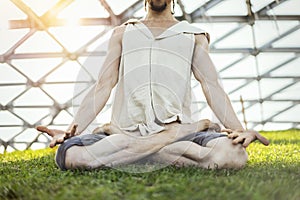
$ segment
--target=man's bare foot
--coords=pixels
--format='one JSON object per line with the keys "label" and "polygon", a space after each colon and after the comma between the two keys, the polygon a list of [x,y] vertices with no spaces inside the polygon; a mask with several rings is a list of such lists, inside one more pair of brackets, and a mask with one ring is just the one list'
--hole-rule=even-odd
{"label": "man's bare foot", "polygon": [[126,133],[126,131],[122,131],[119,127],[116,126],[111,124],[112,123],[107,123],[103,125],[94,129],[92,133],[95,134],[99,134],[104,133],[108,135],[117,134],[121,134]]}
{"label": "man's bare foot", "polygon": [[209,132],[221,132],[222,130],[221,131],[221,126],[217,123],[215,123],[211,122],[208,129]]}
{"label": "man's bare foot", "polygon": [[45,126],[38,126],[35,128],[39,131],[47,133],[48,135],[52,137],[52,141],[51,141],[49,146],[52,148],[56,146],[57,144],[61,144],[62,143],[67,139],[71,137],[75,136],[76,130],[78,125],[76,124],[74,124],[69,131],[64,131],[56,129],[49,129]]}
{"label": "man's bare foot", "polygon": [[182,134],[185,136],[190,133],[190,134],[206,130],[208,129],[211,122],[207,119],[205,119],[189,124],[183,124],[176,122],[175,122],[168,124],[165,125],[166,129],[165,133],[166,132],[171,132],[175,133]]}
{"label": "man's bare foot", "polygon": [[221,129],[223,128],[217,123],[215,123],[211,122],[207,130],[204,131],[213,132],[221,133],[223,132],[230,133],[234,132],[230,129],[225,128]]}
{"label": "man's bare foot", "polygon": [[224,128],[220,130],[222,131],[220,132],[226,132],[228,134],[232,133],[234,131],[232,129]]}

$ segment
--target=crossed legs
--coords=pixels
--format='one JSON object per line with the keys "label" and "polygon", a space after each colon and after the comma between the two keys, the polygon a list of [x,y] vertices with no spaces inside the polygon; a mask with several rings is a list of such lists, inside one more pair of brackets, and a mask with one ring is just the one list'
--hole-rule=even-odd
{"label": "crossed legs", "polygon": [[[240,168],[244,166],[247,161],[247,154],[244,148],[240,144],[236,145],[232,145],[232,140],[225,137],[214,139],[207,143],[206,147],[201,146],[193,142],[187,141],[182,141],[176,142],[181,138],[196,131],[200,131],[207,128],[209,124],[209,120],[202,120],[193,124],[182,124],[174,123],[166,125],[166,130],[154,135],[146,137],[137,137],[124,133],[111,135],[89,146],[73,146],[67,150],[65,164],[68,169],[81,168],[86,168],[93,169],[105,166],[113,167],[142,160],[149,162],[177,165],[195,165],[204,168]],[[116,132],[120,133],[118,129]]]}
{"label": "crossed legs", "polygon": [[206,146],[204,147],[190,141],[181,141],[168,145],[164,147],[158,152],[154,154],[147,158],[149,162],[150,161],[155,163],[172,164],[178,166],[197,166],[203,168],[209,169],[213,169],[217,168],[219,169],[226,168],[239,169],[245,166],[247,162],[248,158],[247,152],[244,147],[240,144],[232,144],[232,140],[225,137],[219,137],[208,142]]}
{"label": "crossed legs", "polygon": [[89,146],[74,146],[67,150],[65,164],[67,168],[92,168],[90,169],[98,168],[102,166],[109,166],[111,167],[134,162],[146,157],[158,151],[162,148],[190,134],[204,130],[208,128],[210,124],[210,120],[201,120],[191,124],[180,124],[176,122],[165,125],[165,130],[159,133],[148,136],[140,136],[132,135],[127,132],[123,132],[115,126],[109,126],[112,128],[106,131],[110,132],[114,131],[115,133]]}

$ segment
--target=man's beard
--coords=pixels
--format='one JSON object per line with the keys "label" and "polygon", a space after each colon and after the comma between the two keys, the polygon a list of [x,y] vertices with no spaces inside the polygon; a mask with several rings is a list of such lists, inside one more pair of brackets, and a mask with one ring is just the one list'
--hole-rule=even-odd
{"label": "man's beard", "polygon": [[167,6],[167,3],[164,4],[160,6],[157,6],[153,4],[153,1],[151,1],[150,4],[150,9],[154,11],[161,12],[165,10]]}

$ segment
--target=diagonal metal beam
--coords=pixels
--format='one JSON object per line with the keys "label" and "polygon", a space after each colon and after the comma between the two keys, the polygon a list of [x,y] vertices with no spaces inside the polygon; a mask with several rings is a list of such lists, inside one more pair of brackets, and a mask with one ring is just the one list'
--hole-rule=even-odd
{"label": "diagonal metal beam", "polygon": [[120,24],[120,22],[119,18],[115,15],[113,11],[106,1],[107,0],[99,0],[99,1],[101,4],[109,14],[110,15],[111,23],[113,26],[116,26]]}
{"label": "diagonal metal beam", "polygon": [[259,10],[256,12],[259,16],[262,15],[266,15],[269,10],[274,8],[278,6],[287,1],[289,0],[277,0],[273,2],[272,2]]}
{"label": "diagonal metal beam", "polygon": [[120,14],[118,15],[118,19],[119,18],[121,23],[123,23],[127,21],[129,19],[133,17],[134,13],[141,9],[144,5],[144,1],[139,0],[137,1],[131,6]]}
{"label": "diagonal metal beam", "polygon": [[250,55],[248,54],[244,54],[242,57],[234,61],[228,65],[224,67],[224,68],[219,71],[219,73],[220,73],[230,68],[240,62],[245,59]]}
{"label": "diagonal metal beam", "polygon": [[261,77],[264,77],[262,78],[269,76],[270,76],[271,72],[272,72],[282,67],[295,60],[299,58],[300,54],[299,56],[295,55],[295,56],[287,60],[282,63],[281,63],[268,71],[262,74]]}
{"label": "diagonal metal beam", "polygon": [[111,16],[115,16],[115,15],[113,11],[106,1],[107,0],[99,0],[99,1],[101,4],[110,15]]}
{"label": "diagonal metal beam", "polygon": [[[228,91],[228,95],[229,95],[237,91],[246,86],[251,82],[254,80],[248,80],[250,79],[246,80],[246,82],[233,90],[229,92]],[[221,79],[225,79],[227,78],[223,78]]]}
{"label": "diagonal metal beam", "polygon": [[201,17],[201,16],[205,15],[205,12],[215,6],[222,2],[224,0],[212,0],[208,2],[197,9],[190,14],[191,18],[192,22],[193,21],[197,18]]}
{"label": "diagonal metal beam", "polygon": [[215,44],[221,41],[230,36],[234,33],[240,30],[248,24],[239,24],[237,27],[231,30],[227,33],[225,34],[221,37],[216,40],[212,43],[211,44],[210,46],[213,47],[215,46]]}
{"label": "diagonal metal beam", "polygon": [[186,13],[184,3],[183,5],[182,0],[177,0],[177,2],[180,7],[183,14],[182,16],[184,21],[185,20],[186,20],[191,23],[192,22],[191,17],[190,15]]}
{"label": "diagonal metal beam", "polygon": [[[45,80],[47,77],[48,76],[52,73],[58,69],[69,60],[67,58],[63,58],[65,59],[61,59],[63,60],[55,66],[49,71],[40,78],[37,82],[38,84],[39,82],[39,88],[43,91],[44,91],[42,87],[41,86],[43,83],[44,85]],[[45,91],[45,95],[46,93],[48,97],[49,96],[55,103],[57,101],[51,97],[52,96],[47,93]]]}
{"label": "diagonal metal beam", "polygon": [[293,102],[293,104],[284,109],[281,110],[271,116],[264,120],[263,121],[262,123],[264,124],[269,121],[273,119],[275,117],[289,110],[297,105],[298,104],[294,104]]}
{"label": "diagonal metal beam", "polygon": [[51,26],[52,23],[53,25],[53,21],[57,21],[57,18],[56,18],[59,13],[75,1],[73,0],[61,0],[57,3],[45,13],[39,18],[43,21],[43,24],[47,25],[47,27]]}
{"label": "diagonal metal beam", "polygon": [[41,20],[39,16],[35,13],[24,3],[20,0],[11,0],[12,4],[13,3],[21,10],[25,13],[26,13],[29,18],[32,19],[33,19],[33,21],[37,24],[40,29],[44,29],[46,28],[44,24]]}
{"label": "diagonal metal beam", "polygon": [[105,34],[112,29],[107,27],[104,30],[98,34],[84,45],[81,47],[74,53],[76,58],[76,61],[84,71],[88,74],[91,79],[91,80],[95,81],[93,77],[89,71],[85,68],[85,66],[80,63],[77,58],[78,58],[79,55],[82,55],[83,52],[86,52],[86,50],[89,46],[95,42]]}
{"label": "diagonal metal beam", "polygon": [[112,29],[108,27],[104,27],[106,28],[101,32],[98,34],[84,45],[78,49],[75,53],[78,55],[80,55],[84,52],[86,52],[86,50],[88,47],[89,46],[95,42],[100,38],[111,30]]}
{"label": "diagonal metal beam", "polygon": [[28,84],[29,81],[33,81],[29,78],[31,77],[29,77],[21,71],[11,63],[10,62],[6,64],[8,64],[8,65],[21,75],[25,78],[26,78]]}
{"label": "diagonal metal beam", "polygon": [[[298,83],[298,81],[296,81],[294,82],[289,84],[279,89],[268,95],[268,96],[264,98],[259,100],[259,103],[261,103],[265,101],[265,100],[274,101],[271,98],[273,95],[286,89]],[[248,106],[244,109],[248,109],[253,106],[257,103],[257,101],[254,101],[250,102]],[[244,84],[242,87],[238,87],[241,88],[243,87],[248,84]],[[241,111],[240,111],[236,113],[241,113]],[[288,78],[292,78],[294,77],[290,77]],[[235,91],[237,91],[236,89]]]}
{"label": "diagonal metal beam", "polygon": [[4,53],[4,56],[5,60],[3,61],[7,62],[7,60],[9,57],[9,56],[13,55],[16,49],[21,45],[30,37],[36,32],[36,30],[30,29],[30,31],[26,34],[18,41],[10,48]]}
{"label": "diagonal metal beam", "polygon": [[[278,41],[283,38],[296,31],[300,29],[300,24],[298,25],[293,27],[281,34],[280,36],[273,39],[257,49],[254,48],[254,49],[249,48],[248,50],[246,49],[240,49],[240,51],[238,52],[248,53],[246,52],[251,53],[256,55],[261,52],[287,52],[285,51],[291,52],[295,52],[299,53],[300,48],[288,48],[288,51],[287,49],[279,48],[273,48],[272,45],[274,42]],[[225,53],[227,50],[228,54],[230,51],[231,53],[235,52],[235,48],[225,49],[223,50],[219,48],[216,48],[213,46],[212,45],[211,52],[223,52]]]}
{"label": "diagonal metal beam", "polygon": [[292,83],[291,83],[281,88],[270,94],[266,97],[264,99],[266,98],[270,98],[277,93],[281,92],[286,89],[287,89],[292,86],[298,83],[299,82],[294,82]]}
{"label": "diagonal metal beam", "polygon": [[283,38],[296,31],[300,29],[300,24],[288,30],[283,33],[278,37],[277,37],[265,44],[261,47],[259,48],[262,50],[266,48],[272,47],[272,43],[273,43]]}
{"label": "diagonal metal beam", "polygon": [[27,14],[29,18],[33,19],[36,24],[39,26],[36,26],[40,29],[45,31],[52,39],[56,41],[57,44],[61,46],[64,50],[65,51],[67,51],[65,47],[48,31],[48,27],[47,27],[39,16],[35,13],[25,4],[20,0],[11,0],[18,8]]}
{"label": "diagonal metal beam", "polygon": [[[259,103],[265,102],[263,101],[266,99],[271,99],[271,97],[275,94],[280,92],[298,83],[299,82],[294,82],[292,83],[291,83],[277,90],[270,94],[266,97],[262,99],[261,99]],[[247,109],[248,109],[256,104],[255,102],[250,102],[250,103],[249,105],[244,108]],[[241,111],[237,112],[240,113],[241,113]]]}
{"label": "diagonal metal beam", "polygon": [[44,20],[42,21],[44,21],[48,19],[51,19],[56,18],[58,14],[72,3],[75,1],[73,0],[61,0],[57,3],[45,13],[40,17]]}

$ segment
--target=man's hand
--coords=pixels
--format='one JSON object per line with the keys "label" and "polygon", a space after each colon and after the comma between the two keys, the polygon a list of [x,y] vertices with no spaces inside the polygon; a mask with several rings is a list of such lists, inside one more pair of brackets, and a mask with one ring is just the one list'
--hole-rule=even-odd
{"label": "man's hand", "polygon": [[52,141],[51,141],[49,146],[52,148],[56,146],[57,144],[61,144],[62,143],[67,139],[72,137],[75,136],[76,130],[78,125],[77,124],[73,124],[75,125],[72,125],[71,129],[67,131],[58,130],[56,129],[49,129],[45,126],[38,126],[35,128],[39,131],[47,133],[48,135],[52,137]]}
{"label": "man's hand", "polygon": [[233,144],[237,144],[240,143],[246,148],[252,142],[256,140],[258,140],[263,144],[267,146],[269,143],[268,139],[267,139],[261,135],[256,131],[252,130],[248,130],[246,131],[234,131],[228,135],[228,139],[229,138],[233,139]]}

